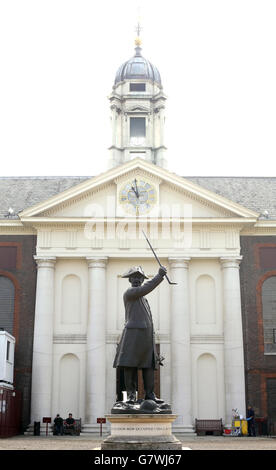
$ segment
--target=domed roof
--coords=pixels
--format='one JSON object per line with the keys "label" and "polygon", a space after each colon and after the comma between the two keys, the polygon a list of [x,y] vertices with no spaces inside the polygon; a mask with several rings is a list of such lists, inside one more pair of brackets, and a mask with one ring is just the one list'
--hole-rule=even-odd
{"label": "domed roof", "polygon": [[141,47],[138,45],[135,49],[136,53],[133,57],[121,65],[118,70],[115,77],[115,85],[120,82],[124,80],[134,79],[151,80],[161,85],[161,79],[160,74],[157,68],[141,55]]}

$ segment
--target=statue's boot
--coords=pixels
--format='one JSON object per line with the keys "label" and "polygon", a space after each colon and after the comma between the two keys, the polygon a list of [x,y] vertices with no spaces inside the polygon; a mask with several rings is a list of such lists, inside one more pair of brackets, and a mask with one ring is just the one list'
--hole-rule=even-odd
{"label": "statue's boot", "polygon": [[136,393],[134,392],[128,392],[127,394],[127,398],[126,403],[129,404],[134,404],[136,400]]}
{"label": "statue's boot", "polygon": [[163,404],[164,402],[164,400],[157,398],[155,394],[153,393],[147,393],[145,397],[145,400],[152,400],[156,402],[158,404]]}

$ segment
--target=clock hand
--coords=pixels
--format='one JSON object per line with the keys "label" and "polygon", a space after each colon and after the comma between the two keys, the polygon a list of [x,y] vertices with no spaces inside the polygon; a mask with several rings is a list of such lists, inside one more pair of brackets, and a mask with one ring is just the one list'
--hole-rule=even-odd
{"label": "clock hand", "polygon": [[132,185],[131,188],[134,192],[137,198],[139,198],[139,193],[137,191],[137,184],[136,186],[136,190]]}
{"label": "clock hand", "polygon": [[138,199],[137,193],[134,187],[132,186],[131,188],[135,194]]}
{"label": "clock hand", "polygon": [[135,177],[135,181],[134,179],[135,183],[136,189],[138,197],[139,197],[139,193],[137,185],[137,181]]}

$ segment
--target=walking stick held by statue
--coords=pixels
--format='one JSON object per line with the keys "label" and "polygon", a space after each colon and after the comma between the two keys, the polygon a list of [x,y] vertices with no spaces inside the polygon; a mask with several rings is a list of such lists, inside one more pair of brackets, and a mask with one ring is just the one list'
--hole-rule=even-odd
{"label": "walking stick held by statue", "polygon": [[[146,240],[154,255],[157,261],[161,268],[162,266],[162,265],[153,248],[144,231],[142,229],[142,232]],[[175,282],[170,281],[170,280],[167,275],[166,273],[165,276],[167,280],[170,285],[177,285],[177,283]]]}

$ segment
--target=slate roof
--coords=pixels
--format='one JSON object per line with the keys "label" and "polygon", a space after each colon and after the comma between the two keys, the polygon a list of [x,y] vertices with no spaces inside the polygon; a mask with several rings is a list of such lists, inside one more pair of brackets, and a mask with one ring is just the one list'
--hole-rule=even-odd
{"label": "slate roof", "polygon": [[[268,210],[268,217],[262,218],[276,219],[276,177],[208,177],[184,177],[189,180],[213,192],[256,212],[261,213]],[[49,177],[41,177],[0,177],[0,219],[6,219],[9,207],[13,208],[15,215],[8,218],[18,218],[17,214],[24,209],[28,208],[76,185],[92,177],[87,176],[65,177],[67,176]]]}
{"label": "slate roof", "polygon": [[187,179],[211,191],[258,213],[261,214],[265,211],[268,211],[268,217],[263,217],[261,218],[276,219],[276,177],[184,177]]}
{"label": "slate roof", "polygon": [[[0,177],[0,219],[6,218],[6,216],[10,207],[13,209],[15,214],[38,203],[46,200],[51,197],[76,185],[89,178],[90,177],[66,177],[61,176],[59,177]],[[16,214],[15,216],[8,218],[19,218]]]}

